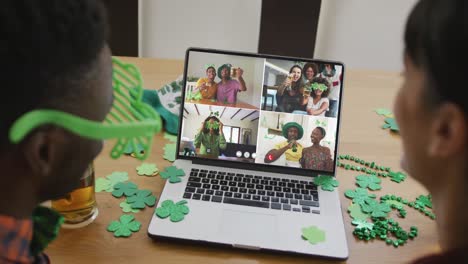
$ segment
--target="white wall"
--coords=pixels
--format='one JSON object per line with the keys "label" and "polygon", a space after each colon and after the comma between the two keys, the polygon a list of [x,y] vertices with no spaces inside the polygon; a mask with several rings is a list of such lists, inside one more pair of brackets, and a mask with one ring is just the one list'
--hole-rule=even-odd
{"label": "white wall", "polygon": [[184,59],[185,51],[188,47],[199,47],[256,52],[258,47],[259,28],[260,22],[261,0],[195,0],[140,0],[140,30],[141,34],[140,56],[161,58]]}

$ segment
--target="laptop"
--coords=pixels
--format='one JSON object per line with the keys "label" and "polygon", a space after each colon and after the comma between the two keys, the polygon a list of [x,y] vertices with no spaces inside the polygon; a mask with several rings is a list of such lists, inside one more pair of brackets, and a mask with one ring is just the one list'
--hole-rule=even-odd
{"label": "laptop", "polygon": [[[158,202],[158,208],[166,200],[177,202],[184,200],[191,211],[179,223],[153,215],[148,230],[149,236],[155,240],[172,239],[208,243],[252,250],[262,250],[311,255],[343,259],[349,256],[338,189],[331,191],[324,191],[312,182],[319,175],[335,176],[344,72],[344,65],[339,62],[196,48],[189,48],[186,53],[184,75],[185,88],[182,93],[176,161],[172,164],[186,173],[177,184],[167,181]],[[325,233],[325,241],[313,244],[302,238],[302,229],[313,226]]]}

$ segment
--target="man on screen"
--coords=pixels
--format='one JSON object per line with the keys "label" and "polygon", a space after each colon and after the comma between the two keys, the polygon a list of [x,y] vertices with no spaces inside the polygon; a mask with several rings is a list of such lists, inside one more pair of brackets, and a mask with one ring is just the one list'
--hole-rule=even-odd
{"label": "man on screen", "polygon": [[302,126],[295,122],[288,122],[283,126],[282,131],[283,135],[287,140],[278,144],[276,144],[274,148],[267,152],[264,159],[264,163],[271,163],[275,161],[279,158],[284,154],[286,159],[285,166],[294,167],[300,167],[299,161],[301,157],[303,146],[296,141],[299,140],[303,137],[303,130]]}

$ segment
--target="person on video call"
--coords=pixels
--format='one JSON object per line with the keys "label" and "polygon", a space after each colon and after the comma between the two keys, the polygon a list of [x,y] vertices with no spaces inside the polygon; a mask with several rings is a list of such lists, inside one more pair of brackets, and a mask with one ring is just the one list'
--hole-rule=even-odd
{"label": "person on video call", "polygon": [[329,101],[329,111],[326,112],[326,116],[329,117],[337,117],[338,111],[338,103],[340,92],[340,88],[341,84],[340,77],[337,73],[336,70],[335,65],[329,64],[325,64],[321,73],[320,76],[326,79],[330,85],[330,89],[328,97]]}
{"label": "person on video call", "polygon": [[216,71],[214,67],[214,65],[207,65],[206,68],[206,76],[205,78],[201,78],[197,81],[195,91],[194,89],[193,93],[200,92],[201,95],[203,99],[215,99],[217,93],[218,85],[218,84],[214,82],[214,80],[216,76]]}
{"label": "person on video call", "polygon": [[303,68],[303,81],[305,84],[310,83],[312,82],[313,78],[317,77],[319,76],[319,72],[317,64],[313,63],[306,63]]}
{"label": "person on video call", "polygon": [[275,161],[283,155],[285,155],[286,161],[285,166],[294,167],[300,167],[299,159],[300,160],[303,147],[297,140],[300,140],[303,136],[303,130],[302,126],[295,122],[288,122],[283,126],[282,131],[283,136],[288,140],[275,145],[274,149],[268,151],[264,158],[264,163],[271,163]]}
{"label": "person on video call", "polygon": [[320,116],[324,117],[326,112],[329,108],[329,100],[327,97],[330,91],[328,82],[326,79],[319,77],[315,77],[312,81],[309,87],[311,88],[310,94],[311,95],[307,97],[308,101],[306,108],[306,111],[308,115]]}
{"label": "person on video call", "polygon": [[199,154],[202,155],[214,158],[218,158],[220,154],[220,150],[225,150],[227,145],[225,137],[223,133],[223,125],[221,121],[215,116],[211,116],[206,118],[201,127],[199,131],[196,135],[194,141],[195,148],[199,148]]}
{"label": "person on video call", "polygon": [[320,145],[321,140],[325,137],[326,133],[325,129],[323,127],[317,126],[312,132],[310,137],[312,144],[310,147],[303,148],[302,153],[300,161],[301,167],[305,169],[309,169],[327,171],[332,171],[334,163],[331,157],[331,152],[329,148],[324,146]]}
{"label": "person on video call", "polygon": [[296,110],[300,111],[304,111],[307,103],[307,99],[304,99],[303,94],[302,69],[299,65],[295,65],[290,68],[289,74],[282,84],[278,88],[276,96],[277,106],[276,112],[284,112],[291,113]]}
{"label": "person on video call", "polygon": [[[221,80],[218,84],[217,95],[217,101],[223,103],[227,103],[232,104],[237,102],[237,93],[241,91],[245,91],[247,90],[245,82],[243,78],[243,69],[239,68],[235,68],[234,71],[235,75],[231,77],[231,72],[232,64],[224,64],[218,68],[218,75]],[[237,80],[231,79],[233,77],[239,79]]]}

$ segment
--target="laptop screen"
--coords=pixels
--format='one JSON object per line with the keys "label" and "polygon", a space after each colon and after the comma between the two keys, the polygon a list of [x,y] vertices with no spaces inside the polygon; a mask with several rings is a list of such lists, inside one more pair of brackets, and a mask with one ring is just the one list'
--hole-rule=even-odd
{"label": "laptop screen", "polygon": [[195,49],[188,49],[185,67],[185,89],[183,97],[178,157],[207,161],[219,160],[228,162],[248,164],[257,164],[264,168],[288,168],[303,172],[334,173],[335,167],[341,92],[342,88],[344,68],[341,63],[311,60]]}

